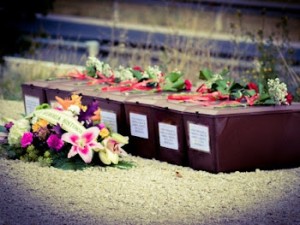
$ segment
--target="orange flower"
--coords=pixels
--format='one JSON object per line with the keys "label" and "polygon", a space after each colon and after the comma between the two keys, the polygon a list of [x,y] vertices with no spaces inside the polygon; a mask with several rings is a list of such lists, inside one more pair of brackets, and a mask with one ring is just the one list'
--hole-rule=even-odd
{"label": "orange flower", "polygon": [[72,98],[67,98],[63,99],[57,96],[55,98],[59,104],[63,107],[64,110],[66,110],[72,105],[76,105],[82,109],[84,112],[86,109],[86,107],[84,106],[82,106],[81,101],[82,96],[81,96],[74,94],[70,97]]}
{"label": "orange flower", "polygon": [[100,121],[101,119],[100,113],[101,111],[99,107],[94,113],[94,115],[90,118],[94,121]]}

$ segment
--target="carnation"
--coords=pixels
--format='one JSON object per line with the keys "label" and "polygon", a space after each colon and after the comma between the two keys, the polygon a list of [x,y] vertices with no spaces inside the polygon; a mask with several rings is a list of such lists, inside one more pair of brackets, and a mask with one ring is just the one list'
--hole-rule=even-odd
{"label": "carnation", "polygon": [[32,143],[33,139],[33,134],[30,132],[25,132],[22,137],[21,140],[21,147],[25,148],[26,147],[30,145]]}
{"label": "carnation", "polygon": [[8,141],[9,145],[21,146],[21,139],[24,133],[30,131],[30,124],[28,120],[24,119],[20,119],[20,120],[15,121],[14,125],[10,128],[10,131],[8,135]]}
{"label": "carnation", "polygon": [[63,147],[64,143],[57,135],[53,134],[51,134],[48,139],[47,142],[48,146],[53,149],[58,151]]}

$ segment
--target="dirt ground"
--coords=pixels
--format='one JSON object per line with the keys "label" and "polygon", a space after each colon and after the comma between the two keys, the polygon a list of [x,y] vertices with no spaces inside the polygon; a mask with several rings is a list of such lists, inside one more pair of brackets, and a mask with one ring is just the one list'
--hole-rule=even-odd
{"label": "dirt ground", "polygon": [[[126,160],[134,161],[137,167],[127,170],[123,170],[110,167],[97,167],[86,169],[82,171],[68,171],[52,168],[44,168],[35,163],[27,163],[0,158],[0,225],[28,225],[51,224],[61,225],[104,224],[168,224],[249,225],[289,224],[293,225],[300,224],[300,167],[286,169],[268,170],[256,170],[252,172],[238,172],[213,174],[203,171],[197,171],[187,167],[177,166],[155,160],[143,159],[139,157],[128,156]],[[18,102],[0,100],[0,115],[18,118],[24,110],[23,102]]]}

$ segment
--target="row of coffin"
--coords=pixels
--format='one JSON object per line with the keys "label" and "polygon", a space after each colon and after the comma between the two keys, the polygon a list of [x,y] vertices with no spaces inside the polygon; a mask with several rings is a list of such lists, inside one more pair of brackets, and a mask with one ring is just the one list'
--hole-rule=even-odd
{"label": "row of coffin", "polygon": [[113,130],[129,137],[130,142],[126,147],[126,151],[132,154],[146,158],[152,158],[183,166],[188,166],[197,170],[203,170],[216,173],[223,172],[253,170],[257,168],[270,168],[294,165],[300,163],[300,140],[299,136],[300,130],[300,103],[289,106],[248,107],[238,108],[223,108],[201,107],[195,103],[176,103],[167,101],[166,94],[133,92],[122,93],[118,92],[100,92],[100,85],[87,85],[86,81],[82,81],[66,79],[67,80],[38,81],[28,82],[21,85],[26,113],[32,112],[36,106],[42,103],[53,103],[56,95],[62,98],[69,97],[71,93],[80,93],[84,104],[97,100],[101,109],[101,115],[103,122],[108,124]]}

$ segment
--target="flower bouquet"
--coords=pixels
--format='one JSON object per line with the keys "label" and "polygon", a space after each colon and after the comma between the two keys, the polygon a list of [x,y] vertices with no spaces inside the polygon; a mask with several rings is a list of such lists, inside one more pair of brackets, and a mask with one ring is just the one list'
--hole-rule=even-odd
{"label": "flower bouquet", "polygon": [[202,82],[195,93],[186,94],[186,93],[168,95],[168,100],[175,101],[185,101],[196,102],[203,106],[224,107],[249,106],[260,105],[290,105],[294,97],[287,91],[287,85],[279,80],[279,78],[272,79],[268,79],[266,86],[261,82],[256,83],[250,82],[245,85],[236,82],[228,76],[229,71],[224,70],[220,73],[214,73],[207,69],[205,69],[200,71],[199,77]]}
{"label": "flower bouquet", "polygon": [[67,76],[73,78],[82,80],[86,79],[89,80],[88,85],[99,84],[106,84],[100,91],[118,91],[122,92],[129,91],[152,91],[156,92],[167,91],[171,92],[184,91],[190,91],[192,86],[190,80],[184,78],[183,72],[177,71],[172,71],[166,74],[160,70],[159,66],[148,66],[145,70],[138,66],[132,67],[128,67],[120,66],[116,69],[112,69],[110,65],[101,61],[94,57],[89,57],[86,63],[85,71],[81,72],[77,71],[68,73]]}
{"label": "flower bouquet", "polygon": [[112,132],[110,128],[101,122],[101,111],[96,100],[87,105],[82,105],[81,100],[81,96],[73,94],[70,98],[64,99],[56,97],[57,103],[51,107],[47,104],[43,104],[37,107],[34,112],[27,116],[18,120],[8,120],[4,127],[7,132],[7,137],[3,146],[6,151],[7,158],[18,159],[29,162],[38,162],[43,166],[52,166],[67,169],[80,169],[88,166],[99,165],[115,165],[121,168],[128,168],[134,166],[129,162],[121,161],[120,157],[127,154],[121,147],[128,144],[128,137],[122,136],[121,134]]}

